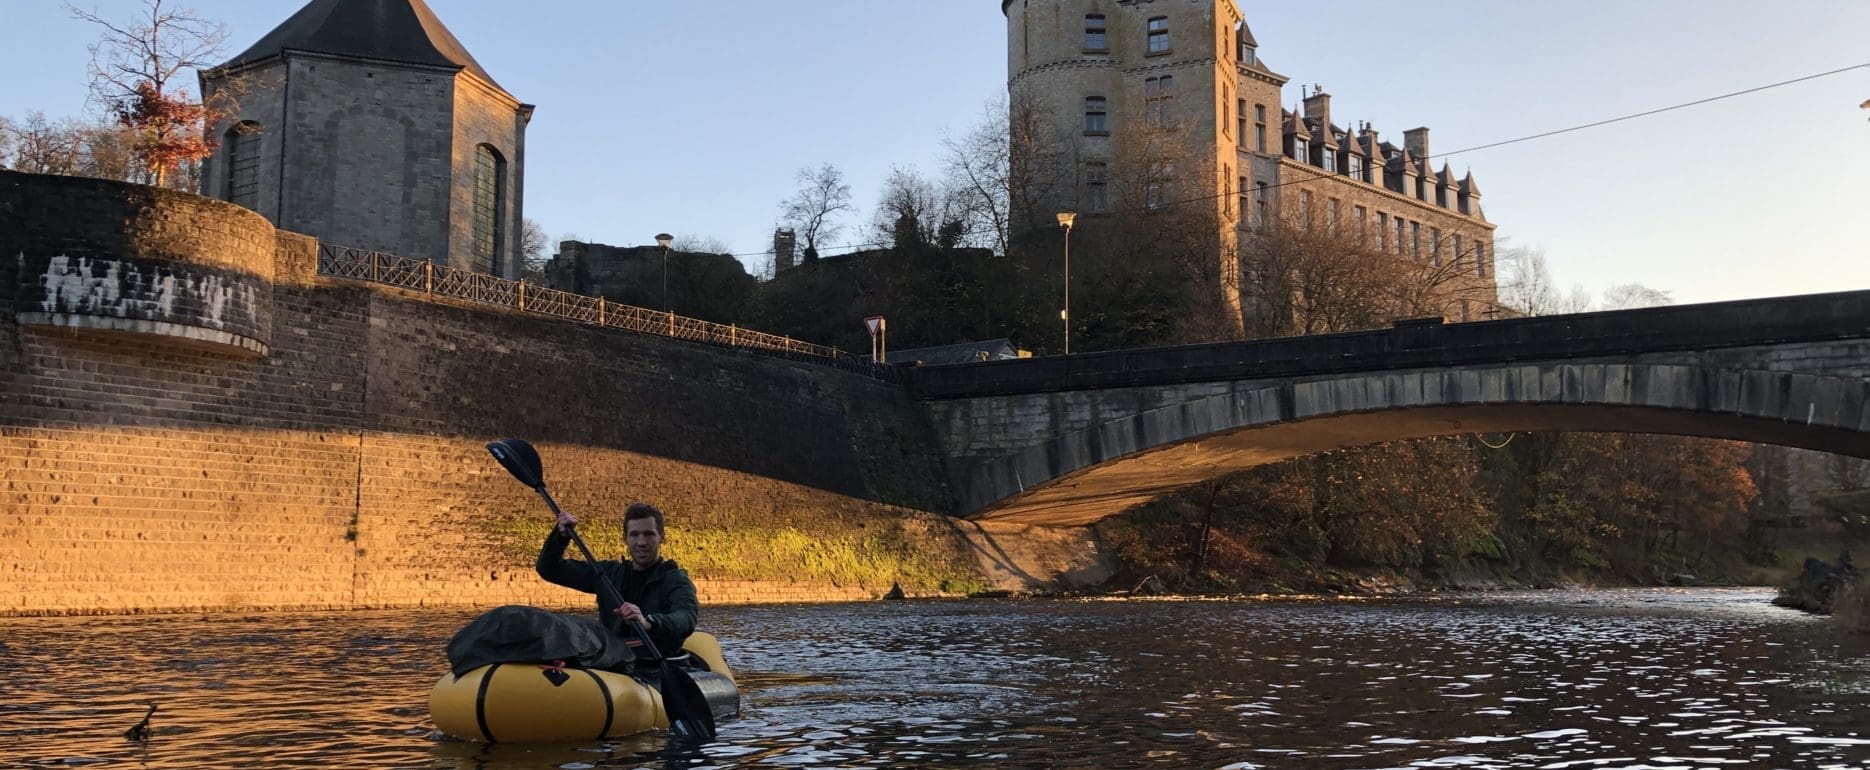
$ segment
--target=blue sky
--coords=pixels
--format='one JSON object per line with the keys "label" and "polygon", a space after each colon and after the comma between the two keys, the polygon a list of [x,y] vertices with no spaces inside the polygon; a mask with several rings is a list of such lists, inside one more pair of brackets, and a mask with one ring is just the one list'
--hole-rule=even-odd
{"label": "blue sky", "polygon": [[[797,168],[831,161],[845,170],[861,210],[848,234],[857,235],[892,164],[938,174],[942,136],[964,133],[1006,86],[1005,23],[995,0],[818,0],[687,2],[632,0],[429,0],[437,13],[503,87],[539,108],[528,134],[525,211],[555,236],[566,233],[613,244],[647,244],[658,231],[711,235],[739,252],[763,251]],[[1615,125],[1450,157],[1458,175],[1472,168],[1503,243],[1542,248],[1561,287],[1643,283],[1687,302],[1870,288],[1870,109],[1870,67],[1840,75]],[[1870,62],[1870,1],[1788,0],[1770,5],[1742,0],[1425,0],[1407,5],[1349,0],[1326,5],[1240,0],[1269,65],[1292,78],[1285,101],[1297,102],[1299,84],[1321,83],[1332,93],[1338,122],[1369,120],[1389,138],[1426,124],[1437,153],[1475,146]],[[77,115],[84,110],[86,47],[95,34],[50,0],[0,0],[0,65],[13,73],[0,88],[0,115]],[[181,0],[230,27],[230,54],[254,41],[301,6],[296,0]],[[104,15],[134,14],[133,0],[98,0]]]}

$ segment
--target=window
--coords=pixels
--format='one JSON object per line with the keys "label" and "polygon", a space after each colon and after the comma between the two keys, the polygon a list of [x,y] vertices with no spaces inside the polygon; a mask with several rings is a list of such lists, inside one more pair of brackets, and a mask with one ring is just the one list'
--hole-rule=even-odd
{"label": "window", "polygon": [[1322,167],[1328,171],[1334,172],[1337,170],[1336,163],[1336,153],[1335,148],[1325,147],[1321,149]]}
{"label": "window", "polygon": [[1147,19],[1147,54],[1153,54],[1169,53],[1170,47],[1168,21],[1166,16],[1159,16]]}
{"label": "window", "polygon": [[1085,17],[1085,27],[1084,50],[1088,52],[1101,52],[1107,50],[1105,16],[1098,14],[1090,14]]}
{"label": "window", "polygon": [[1309,162],[1309,144],[1307,140],[1295,137],[1293,145],[1293,157],[1301,162]]}
{"label": "window", "polygon": [[1238,180],[1239,188],[1238,209],[1238,217],[1244,223],[1251,225],[1254,221],[1251,203],[1249,197],[1250,182],[1246,176],[1240,176]]}
{"label": "window", "polygon": [[1364,166],[1362,157],[1354,154],[1347,155],[1348,165],[1348,172],[1351,176],[1360,180],[1364,180]]}
{"label": "window", "polygon": [[1266,152],[1266,107],[1263,105],[1255,105],[1255,117],[1256,149],[1260,152]]}
{"label": "window", "polygon": [[1457,234],[1452,237],[1452,244],[1453,248],[1450,263],[1453,268],[1458,272],[1462,267],[1463,259],[1463,238]]}
{"label": "window", "polygon": [[1153,77],[1145,79],[1145,116],[1147,124],[1153,126],[1167,126],[1171,121],[1170,103],[1173,98],[1173,76],[1165,75],[1158,77]]}
{"label": "window", "polygon": [[1376,229],[1378,240],[1379,251],[1387,253],[1390,247],[1390,240],[1388,218],[1387,213],[1377,212]]}
{"label": "window", "polygon": [[1311,227],[1313,223],[1312,214],[1312,200],[1313,196],[1311,192],[1307,191],[1301,191],[1300,200],[1300,217],[1302,221],[1307,228]]}
{"label": "window", "polygon": [[1442,260],[1441,237],[1441,231],[1437,228],[1431,228],[1431,247],[1430,264],[1436,266],[1440,265]]}
{"label": "window", "polygon": [[[1224,188],[1222,197],[1227,197],[1233,195],[1233,181],[1231,167],[1223,165],[1223,180]],[[1244,181],[1242,191],[1244,192]]]}
{"label": "window", "polygon": [[258,176],[260,161],[261,125],[252,121],[242,121],[228,130],[224,144],[229,148],[225,196],[225,200],[252,210],[257,210],[259,199],[259,181]]}
{"label": "window", "polygon": [[[1236,135],[1240,136],[1240,146],[1247,147],[1247,101],[1241,99],[1234,104],[1234,129],[1236,129]],[[1266,151],[1266,127],[1260,124],[1260,151]]]}
{"label": "window", "polygon": [[1335,198],[1328,199],[1327,216],[1327,220],[1328,232],[1333,235],[1338,234],[1340,221],[1340,201]]}
{"label": "window", "polygon": [[485,274],[495,274],[501,258],[502,224],[505,194],[505,161],[491,146],[481,145],[476,149],[476,166],[473,204],[473,242],[471,270]]}
{"label": "window", "polygon": [[1395,254],[1400,255],[1404,254],[1405,232],[1405,221],[1399,216],[1394,219],[1394,237],[1393,250]]}
{"label": "window", "polygon": [[1369,236],[1366,227],[1367,209],[1362,206],[1354,206],[1354,212],[1355,230],[1359,242],[1367,245],[1369,242]]}
{"label": "window", "polygon": [[1485,278],[1491,277],[1491,266],[1488,261],[1484,244],[1477,242],[1474,246],[1474,255],[1476,266],[1476,274],[1478,277]]}
{"label": "window", "polygon": [[1085,98],[1084,117],[1084,133],[1088,135],[1108,135],[1107,123],[1106,98],[1097,96]]}
{"label": "window", "polygon": [[1227,134],[1229,127],[1225,112],[1228,104],[1231,100],[1231,92],[1226,84],[1222,84],[1222,98],[1220,103],[1222,112],[1221,128],[1223,135]]}
{"label": "window", "polygon": [[1255,190],[1255,223],[1262,226],[1267,223],[1268,191],[1268,184],[1264,182],[1257,182]]}
{"label": "window", "polygon": [[1420,222],[1411,221],[1409,224],[1410,232],[1410,255],[1416,258],[1420,258],[1421,254],[1420,243]]}
{"label": "window", "polygon": [[1108,177],[1106,164],[1101,162],[1087,163],[1086,169],[1087,187],[1086,185],[1088,213],[1107,213],[1109,209]]}

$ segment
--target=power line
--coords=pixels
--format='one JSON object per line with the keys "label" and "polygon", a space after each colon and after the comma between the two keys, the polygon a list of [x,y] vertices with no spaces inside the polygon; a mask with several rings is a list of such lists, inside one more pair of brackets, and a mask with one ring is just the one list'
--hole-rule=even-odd
{"label": "power line", "polygon": [[[1692,101],[1580,125],[1427,156],[1422,161],[1529,141],[1625,121],[1754,93],[1870,67],[1870,62],[1846,67]],[[1211,201],[1236,195],[1245,195],[1249,190],[1242,190],[1235,193],[1226,192],[1163,203],[1156,206],[1133,207],[1105,213],[1134,213],[1178,205]],[[1320,169],[1323,173],[1317,176],[1282,181],[1254,189],[1274,189],[1285,186],[1306,183],[1337,176],[1337,172]]]}
{"label": "power line", "polygon": [[[1428,160],[1515,144],[1617,123],[1751,94],[1870,67],[1870,61],[1841,68],[1709,97],[1578,125],[1422,157],[1426,171]],[[1254,188],[1165,202],[1152,206],[1147,205],[1096,213],[1105,214],[1119,214],[1144,212],[1193,203],[1200,203],[1236,196],[1244,196],[1253,191],[1307,183],[1338,176],[1338,172],[1321,170],[1321,175],[1283,181]],[[854,250],[850,252],[825,255],[820,257],[846,256],[860,249],[893,245],[893,240],[867,243],[849,243],[826,248]],[[757,252],[728,254],[734,258],[773,255],[773,249]],[[968,236],[985,231],[969,231]],[[1870,109],[1870,100],[1863,105]]]}

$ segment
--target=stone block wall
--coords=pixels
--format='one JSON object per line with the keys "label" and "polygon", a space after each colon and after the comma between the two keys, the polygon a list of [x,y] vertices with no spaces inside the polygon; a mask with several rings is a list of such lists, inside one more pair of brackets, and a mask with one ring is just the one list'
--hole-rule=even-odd
{"label": "stone block wall", "polygon": [[[99,249],[122,240],[125,219],[65,215],[140,194],[142,187],[6,173],[0,180],[20,193],[0,198],[0,231],[0,355],[0,615],[19,614],[580,603],[587,599],[538,580],[531,565],[551,517],[537,496],[505,474],[482,448],[489,439],[513,435],[535,441],[560,504],[586,517],[586,532],[601,555],[617,555],[616,518],[631,500],[651,500],[670,514],[670,554],[693,570],[708,601],[816,601],[870,598],[889,590],[895,565],[921,570],[903,585],[914,596],[985,582],[967,533],[933,512],[950,507],[940,456],[923,410],[900,388],[832,369],[481,307],[316,275],[316,242],[289,232],[237,249],[253,274],[269,274],[270,348],[260,357],[164,336],[18,323],[22,265],[38,264],[52,240],[23,232],[58,232],[65,247]],[[254,214],[192,196],[198,210],[169,220],[170,236],[212,259]],[[829,578],[766,547],[767,538],[844,544],[865,563]],[[22,200],[61,190],[75,201],[22,218]],[[132,259],[157,253],[131,242]]]}

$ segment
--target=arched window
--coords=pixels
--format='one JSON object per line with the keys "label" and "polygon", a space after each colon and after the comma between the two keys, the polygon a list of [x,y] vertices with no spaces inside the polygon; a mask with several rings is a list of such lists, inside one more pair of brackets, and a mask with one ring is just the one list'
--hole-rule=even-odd
{"label": "arched window", "polygon": [[228,149],[228,159],[224,199],[230,202],[257,211],[259,200],[259,182],[258,175],[260,164],[261,125],[253,121],[241,121],[228,129],[223,143]]}
{"label": "arched window", "polygon": [[498,152],[488,145],[477,146],[474,181],[473,240],[471,271],[495,275],[502,258],[503,229],[502,223],[506,199],[505,180],[506,162]]}

